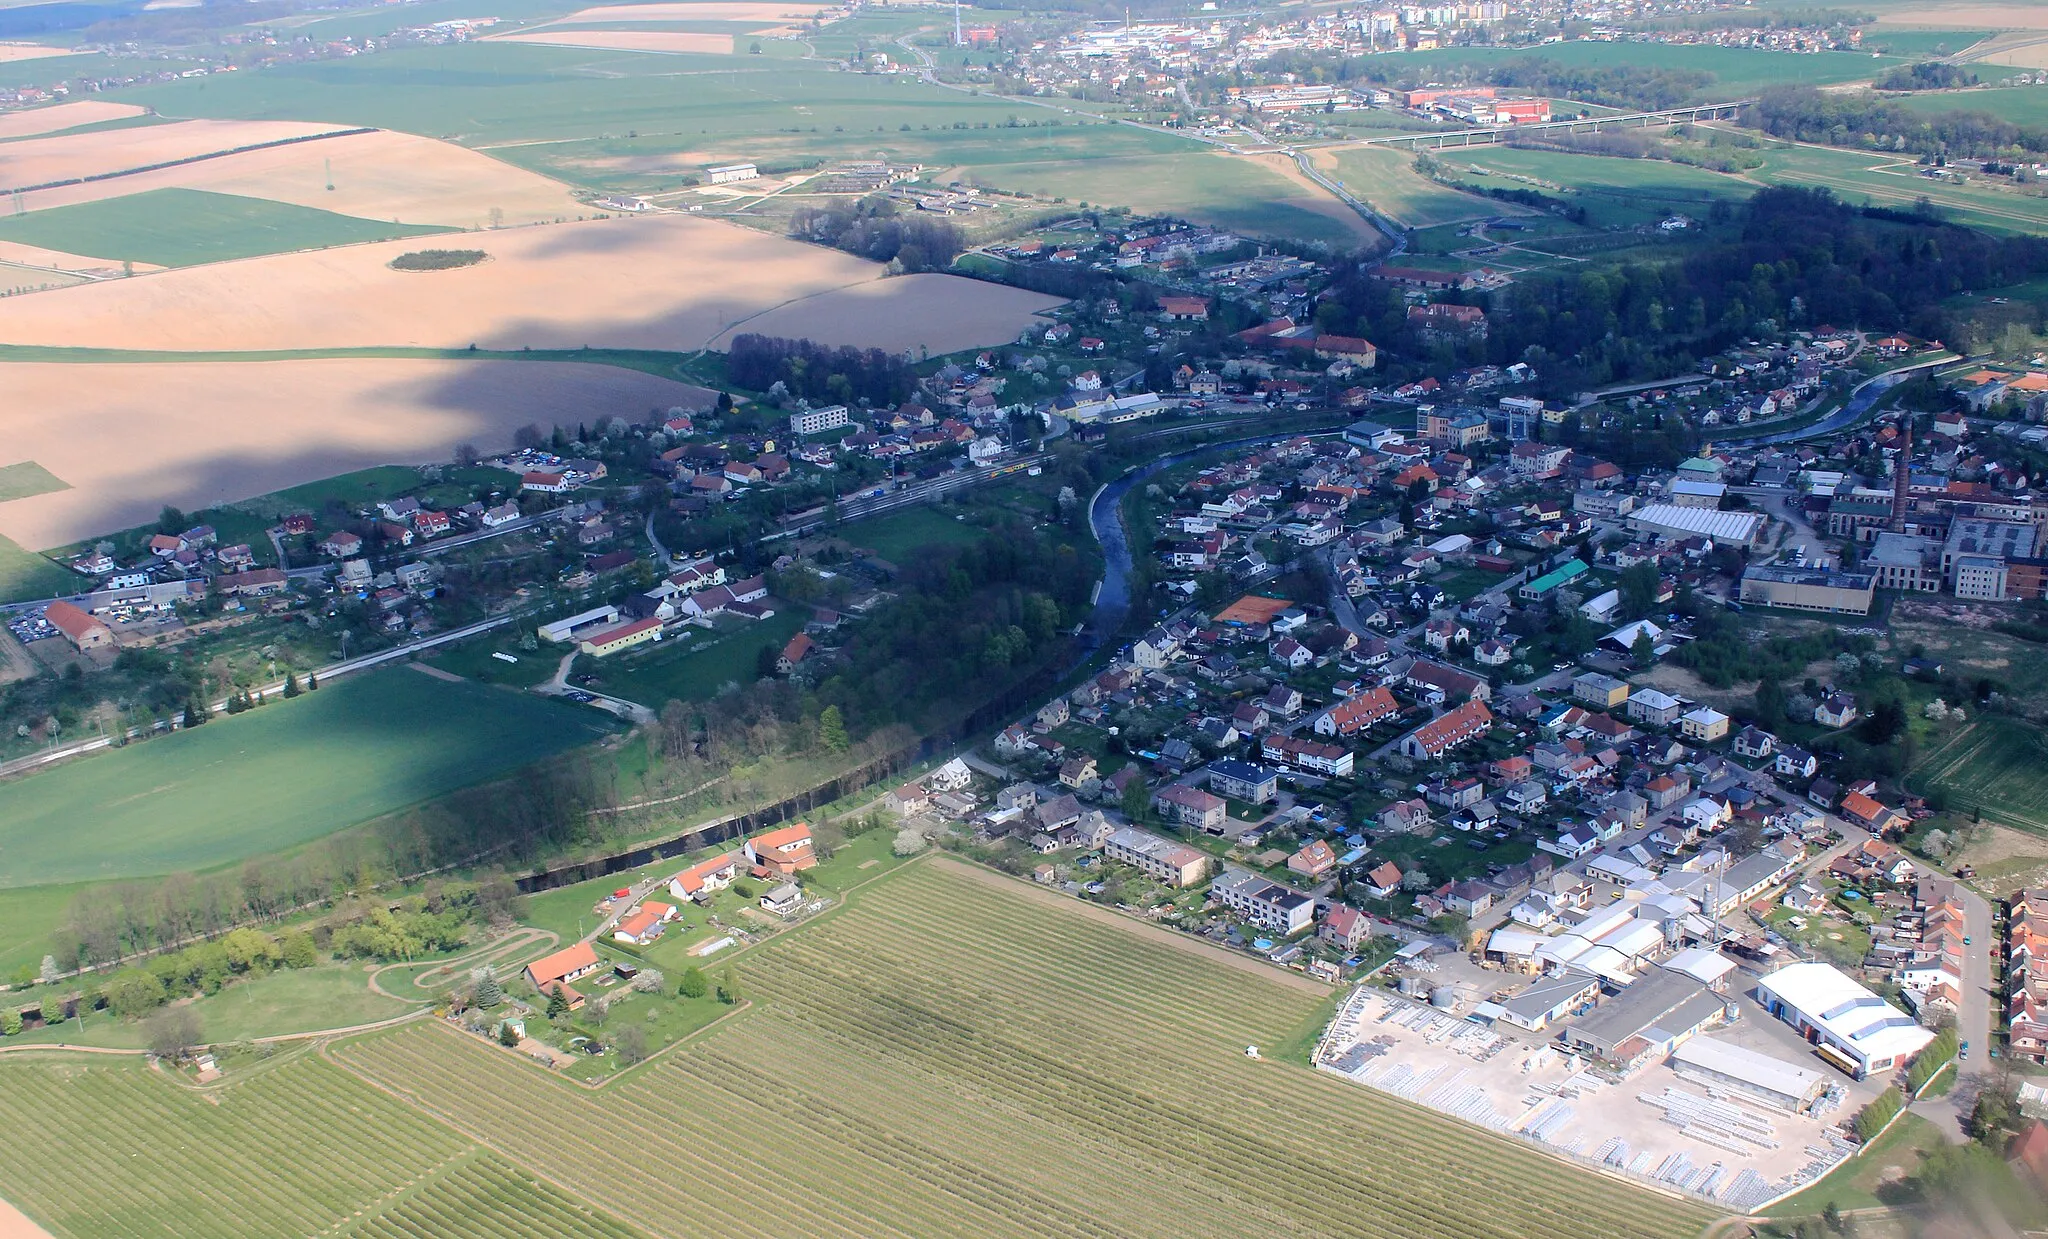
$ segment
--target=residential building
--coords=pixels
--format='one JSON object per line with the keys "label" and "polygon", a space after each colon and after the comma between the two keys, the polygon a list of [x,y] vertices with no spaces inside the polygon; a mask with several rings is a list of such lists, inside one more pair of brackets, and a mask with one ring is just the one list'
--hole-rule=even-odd
{"label": "residential building", "polygon": [[1227,820],[1227,805],[1222,797],[1194,787],[1178,784],[1172,784],[1157,790],[1152,799],[1153,806],[1163,816],[1181,825],[1213,833],[1222,833]]}
{"label": "residential building", "polygon": [[729,886],[737,870],[741,853],[728,853],[693,864],[672,877],[668,884],[671,895],[677,899],[701,902],[708,900],[712,894]]}
{"label": "residential building", "polygon": [[[598,970],[603,963],[589,943],[579,943],[534,961],[525,968],[526,979],[542,994],[551,994],[556,985],[566,985]],[[572,1004],[580,1001],[572,997]]]}
{"label": "residential building", "polygon": [[845,405],[833,405],[796,412],[790,416],[791,431],[799,437],[807,437],[850,425],[848,410]]}
{"label": "residential building", "polygon": [[1399,751],[1416,760],[1434,760],[1450,749],[1484,734],[1493,726],[1493,717],[1484,702],[1473,700],[1444,714],[1404,736],[1399,743]]}
{"label": "residential building", "polygon": [[1729,730],[1731,717],[1709,707],[1701,706],[1681,716],[1679,721],[1682,734],[1689,739],[1704,743],[1710,743],[1724,738]]}
{"label": "residential building", "polygon": [[1668,727],[1677,721],[1684,707],[1684,703],[1674,697],[1655,689],[1639,688],[1633,690],[1626,703],[1627,713],[1632,720],[1647,726]]}
{"label": "residential building", "polygon": [[1574,678],[1572,682],[1574,698],[1600,710],[1610,710],[1625,704],[1629,696],[1630,686],[1622,680],[1597,672],[1586,672]]}
{"label": "residential building", "polygon": [[1312,880],[1321,878],[1336,866],[1337,858],[1334,851],[1326,841],[1316,840],[1305,845],[1290,857],[1287,864],[1289,870]]}
{"label": "residential building", "polygon": [[1210,763],[1206,770],[1207,782],[1210,791],[1218,795],[1256,805],[1274,799],[1277,794],[1277,773],[1240,760],[1225,759]]}
{"label": "residential building", "polygon": [[1254,873],[1234,871],[1214,881],[1210,890],[1211,898],[1223,904],[1255,928],[1280,937],[1291,936],[1310,927],[1316,903],[1311,896],[1270,881]]}
{"label": "residential building", "polygon": [[1152,877],[1173,887],[1186,887],[1201,881],[1207,874],[1210,858],[1202,852],[1135,828],[1126,827],[1112,832],[1103,844],[1104,855],[1109,859],[1137,868]]}

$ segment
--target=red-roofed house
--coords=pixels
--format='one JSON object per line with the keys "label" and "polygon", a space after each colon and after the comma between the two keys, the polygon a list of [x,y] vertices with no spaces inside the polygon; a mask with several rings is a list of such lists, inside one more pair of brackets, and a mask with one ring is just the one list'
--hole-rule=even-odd
{"label": "red-roofed house", "polygon": [[737,868],[739,853],[730,853],[697,863],[670,878],[669,891],[676,898],[697,901],[707,900],[712,894],[730,885]]}
{"label": "red-roofed house", "polygon": [[579,943],[532,962],[525,970],[527,980],[543,994],[549,993],[555,985],[572,982],[598,970],[603,964],[589,943]]}
{"label": "red-roofed house", "polygon": [[649,901],[633,911],[615,926],[613,936],[615,941],[643,947],[659,937],[668,923],[676,917],[678,910],[671,904]]}
{"label": "red-roofed house", "polygon": [[1352,949],[1371,936],[1371,922],[1367,916],[1355,908],[1340,903],[1332,905],[1319,933],[1322,938],[1346,950]]}
{"label": "red-roofed house", "polygon": [[777,659],[777,669],[780,674],[786,675],[790,673],[804,661],[814,649],[814,643],[809,635],[801,632],[793,636],[784,647]]}
{"label": "red-roofed house", "polygon": [[788,877],[817,864],[811,832],[807,823],[799,822],[792,825],[765,832],[748,839],[744,847],[745,854],[756,870],[766,875]]}
{"label": "red-roofed house", "polygon": [[1207,297],[1187,296],[1165,296],[1158,299],[1160,316],[1169,321],[1207,321],[1209,314],[1209,301]]}
{"label": "red-roofed house", "polygon": [[1327,842],[1317,839],[1306,845],[1289,858],[1287,866],[1290,871],[1312,878],[1319,878],[1336,866],[1336,855]]}
{"label": "red-roofed house", "polygon": [[1314,720],[1313,730],[1320,735],[1350,737],[1377,724],[1384,719],[1398,714],[1400,707],[1389,689],[1383,686],[1377,686],[1362,694],[1340,703]]}

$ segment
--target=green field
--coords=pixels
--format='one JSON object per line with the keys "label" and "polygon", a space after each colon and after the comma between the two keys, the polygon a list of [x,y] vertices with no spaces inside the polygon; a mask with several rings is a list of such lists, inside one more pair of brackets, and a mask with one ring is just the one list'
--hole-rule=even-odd
{"label": "green field", "polygon": [[1970,185],[1955,186],[1920,177],[1912,157],[1812,146],[1774,148],[1764,152],[1765,165],[1747,177],[1765,183],[1828,187],[1847,203],[1909,209],[1924,196],[1952,221],[1997,233],[2037,233],[2048,230],[2048,199]]}
{"label": "green field", "polygon": [[1824,85],[1870,79],[1905,61],[1901,58],[1846,52],[1806,54],[1711,46],[1577,40],[1531,48],[1472,48],[1393,54],[1374,59],[1397,74],[1411,68],[1422,74],[1437,74],[1450,67],[1488,66],[1534,56],[1574,68],[1634,67],[1651,69],[1697,71],[1712,75],[1713,80],[1696,92],[1693,102],[1719,102],[1748,97],[1767,87],[1787,84]]}
{"label": "green field", "polygon": [[[351,961],[298,970],[279,970],[259,978],[240,980],[190,1004],[208,1041],[218,1043],[355,1026],[400,1016],[417,1007],[369,989],[363,965]],[[96,1013],[58,1027],[27,1032],[7,1045],[51,1042],[98,1047],[140,1049],[148,1043],[143,1024]]]}
{"label": "green field", "polygon": [[606,734],[604,716],[531,696],[469,683],[452,683],[396,667],[343,679],[294,700],[274,702],[254,712],[101,754],[0,786],[0,888],[200,870],[294,846],[467,785],[487,780],[541,757]]}
{"label": "green field", "polygon": [[779,650],[807,621],[809,609],[782,603],[774,615],[759,621],[722,617],[712,633],[686,627],[687,641],[678,636],[603,659],[579,656],[574,669],[575,676],[593,672],[598,678],[587,687],[644,704],[657,710],[668,700],[707,700],[729,682],[744,686],[755,681],[758,650],[766,644]]}
{"label": "green field", "polygon": [[32,460],[0,466],[0,503],[70,489],[69,485]]}
{"label": "green field", "polygon": [[1469,219],[1525,214],[1525,208],[1460,192],[1415,172],[1412,153],[1391,148],[1349,147],[1318,153],[1318,162],[1329,169],[1329,156],[1336,163],[1331,177],[1354,195],[1408,228],[1426,228]]}
{"label": "green field", "polygon": [[1973,721],[1944,742],[1931,748],[1917,764],[1910,780],[1917,789],[1945,791],[1954,809],[1981,809],[1984,817],[2026,830],[2048,833],[2048,731],[2018,721],[2002,719],[1995,722]]}
{"label": "green field", "polygon": [[372,241],[446,233],[454,229],[374,221],[280,202],[180,188],[164,188],[121,197],[0,218],[0,240],[111,259],[176,267]]}
{"label": "green field", "polygon": [[[1324,1010],[1324,992],[1098,919],[1020,885],[928,860],[863,889],[842,910],[735,959],[754,1006],[596,1096],[570,1088],[515,1060],[425,1025],[359,1039],[334,1050],[336,1062],[495,1145],[506,1157],[659,1233],[953,1236],[1419,1235],[1615,1236],[1696,1235],[1709,1211],[1580,1172],[1527,1149],[1366,1089],[1280,1062],[1247,1060],[1243,1045],[1283,1046]],[[631,1129],[635,1156],[615,1156],[610,1131]],[[775,1208],[760,1207],[760,1183],[777,1184]]]}
{"label": "green field", "polygon": [[0,536],[0,602],[38,599],[76,592],[87,583],[85,579],[18,545],[4,536]]}
{"label": "green field", "polygon": [[[1701,217],[1709,203],[1717,199],[1732,202],[1747,198],[1756,188],[1740,180],[1687,165],[1662,160],[1638,159],[1489,146],[1471,151],[1444,151],[1439,157],[1471,185],[1507,189],[1530,188],[1586,208],[1588,225],[1603,228],[1650,224],[1679,212]],[[1570,188],[1566,193],[1516,180],[1515,175]]]}
{"label": "green field", "polygon": [[201,1094],[135,1062],[9,1055],[0,1065],[0,1114],[17,1131],[37,1130],[35,1139],[11,1139],[0,1147],[0,1173],[8,1199],[61,1239],[139,1239],[176,1236],[234,1239],[317,1234],[341,1237],[517,1236],[523,1239],[634,1239],[640,1232],[517,1169],[482,1145],[308,1053],[288,1061],[238,1070],[227,1085]]}
{"label": "green field", "polygon": [[[1959,111],[1985,112],[2014,124],[2032,128],[2048,127],[2048,87],[2040,86],[1969,88],[1964,90],[1915,92],[1895,97],[1892,101],[1908,109],[1928,113]],[[1990,80],[2021,71],[1995,65],[1972,64],[1963,66]]]}
{"label": "green field", "polygon": [[882,559],[901,564],[922,547],[971,545],[981,540],[986,532],[974,524],[956,520],[931,506],[919,505],[889,515],[847,524],[835,531],[839,537],[857,547],[869,549]]}
{"label": "green field", "polygon": [[[1881,24],[1874,28],[1865,27],[1863,45],[1868,51],[1915,59],[1922,59],[1954,55],[1989,37],[1992,32],[1984,30],[1937,30],[1908,27],[1888,27]],[[1997,72],[1996,67],[1990,67],[1993,74]]]}

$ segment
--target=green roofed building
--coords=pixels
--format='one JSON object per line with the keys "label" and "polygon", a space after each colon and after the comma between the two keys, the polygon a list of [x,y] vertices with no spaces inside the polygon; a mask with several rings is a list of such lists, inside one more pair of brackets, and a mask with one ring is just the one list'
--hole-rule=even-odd
{"label": "green roofed building", "polygon": [[1576,557],[1557,568],[1521,586],[1517,595],[1524,600],[1540,600],[1558,588],[1576,579],[1589,571],[1589,566]]}

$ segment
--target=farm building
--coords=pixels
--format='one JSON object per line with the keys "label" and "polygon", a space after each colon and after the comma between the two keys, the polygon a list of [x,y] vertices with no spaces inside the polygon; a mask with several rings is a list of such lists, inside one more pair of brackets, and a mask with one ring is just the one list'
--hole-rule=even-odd
{"label": "farm building", "polygon": [[652,617],[604,627],[588,633],[579,638],[578,647],[582,652],[597,657],[604,657],[641,644],[660,640],[663,626],[661,620]]}
{"label": "farm building", "polygon": [[728,853],[696,864],[680,872],[669,880],[669,892],[676,898],[701,901],[730,884],[737,868],[739,853]]}
{"label": "farm building", "polygon": [[49,604],[45,610],[45,619],[81,652],[110,647],[115,643],[114,634],[108,626],[68,601],[57,601]]}
{"label": "farm building", "polygon": [[799,822],[792,825],[765,832],[749,839],[744,846],[745,854],[756,870],[765,875],[788,877],[815,866],[817,862],[810,830],[807,823]]}

